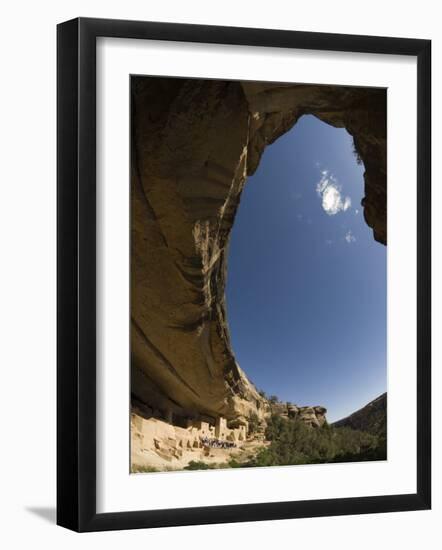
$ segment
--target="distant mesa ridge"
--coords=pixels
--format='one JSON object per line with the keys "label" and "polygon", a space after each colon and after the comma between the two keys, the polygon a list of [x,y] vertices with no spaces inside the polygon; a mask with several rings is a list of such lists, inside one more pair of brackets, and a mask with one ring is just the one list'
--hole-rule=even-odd
{"label": "distant mesa ridge", "polygon": [[387,394],[386,392],[381,395],[360,409],[348,416],[332,424],[335,427],[349,427],[355,430],[359,430],[377,435],[386,435],[387,405]]}

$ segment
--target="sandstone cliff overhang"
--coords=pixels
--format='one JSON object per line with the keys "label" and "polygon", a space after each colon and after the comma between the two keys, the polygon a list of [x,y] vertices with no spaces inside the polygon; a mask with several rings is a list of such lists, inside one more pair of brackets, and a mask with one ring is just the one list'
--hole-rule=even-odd
{"label": "sandstone cliff overhang", "polygon": [[365,218],[377,241],[386,244],[386,90],[329,86],[134,77],[132,81],[131,177],[131,335],[132,392],[139,400],[163,411],[167,410],[178,416],[223,416],[229,419],[248,416],[253,411],[262,417],[269,408],[237,364],[230,342],[224,294],[229,236],[247,177],[256,170],[265,147],[293,127],[303,114],[312,114],[332,126],[345,128],[353,137],[357,153],[364,163],[365,196],[362,203]]}

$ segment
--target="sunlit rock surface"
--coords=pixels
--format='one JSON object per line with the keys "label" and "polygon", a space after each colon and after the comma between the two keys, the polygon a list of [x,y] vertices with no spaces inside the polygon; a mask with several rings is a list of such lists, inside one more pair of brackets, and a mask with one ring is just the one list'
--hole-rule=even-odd
{"label": "sunlit rock surface", "polygon": [[294,404],[277,402],[279,403],[270,403],[270,414],[277,415],[289,419],[296,419],[301,421],[311,427],[322,427],[326,421],[327,408],[320,406],[298,406]]}

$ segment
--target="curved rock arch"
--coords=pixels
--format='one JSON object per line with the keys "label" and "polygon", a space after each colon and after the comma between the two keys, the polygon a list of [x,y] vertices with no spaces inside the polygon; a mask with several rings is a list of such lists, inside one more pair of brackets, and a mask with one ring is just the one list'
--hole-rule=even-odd
{"label": "curved rock arch", "polygon": [[377,241],[386,245],[386,90],[334,86],[304,85],[147,77],[132,77],[131,211],[131,333],[132,395],[139,401],[159,410],[180,416],[224,416],[230,420],[248,416],[252,411],[262,413],[266,405],[237,363],[231,348],[225,310],[224,292],[228,240],[246,178],[256,170],[265,147],[290,129],[303,114],[311,114],[334,127],[344,127],[353,137],[357,152],[364,163],[365,196],[362,202],[365,218]]}

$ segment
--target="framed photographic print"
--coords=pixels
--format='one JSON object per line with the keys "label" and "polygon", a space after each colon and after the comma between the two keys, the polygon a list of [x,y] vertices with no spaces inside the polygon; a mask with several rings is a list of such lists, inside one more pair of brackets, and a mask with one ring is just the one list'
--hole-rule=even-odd
{"label": "framed photographic print", "polygon": [[79,18],[58,25],[58,524],[77,531],[91,531],[429,509],[431,504],[430,263],[430,40]]}

